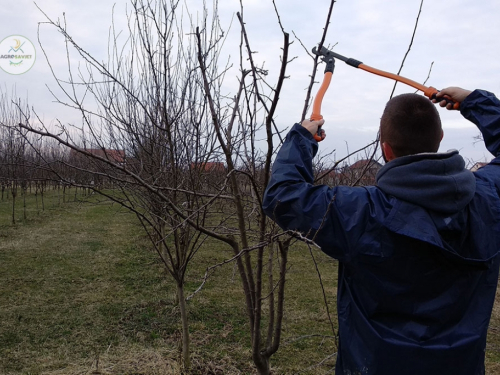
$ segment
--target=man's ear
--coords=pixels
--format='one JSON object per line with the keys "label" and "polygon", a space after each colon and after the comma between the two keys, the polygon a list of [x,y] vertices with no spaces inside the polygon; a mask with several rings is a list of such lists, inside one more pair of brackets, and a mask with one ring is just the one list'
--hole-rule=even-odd
{"label": "man's ear", "polygon": [[396,158],[396,156],[395,156],[391,146],[386,142],[383,142],[381,145],[382,151],[384,155],[386,162],[388,162]]}
{"label": "man's ear", "polygon": [[443,139],[444,135],[444,131],[443,129],[441,133],[441,137],[440,141]]}

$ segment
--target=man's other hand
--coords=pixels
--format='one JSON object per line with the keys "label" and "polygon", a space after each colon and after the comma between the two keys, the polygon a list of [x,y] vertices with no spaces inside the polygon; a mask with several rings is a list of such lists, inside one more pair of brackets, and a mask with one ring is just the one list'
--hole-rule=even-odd
{"label": "man's other hand", "polygon": [[443,89],[436,94],[436,99],[432,99],[434,103],[439,103],[440,107],[445,107],[449,110],[453,109],[453,104],[441,99],[446,96],[455,102],[461,103],[472,91],[457,87],[450,87]]}

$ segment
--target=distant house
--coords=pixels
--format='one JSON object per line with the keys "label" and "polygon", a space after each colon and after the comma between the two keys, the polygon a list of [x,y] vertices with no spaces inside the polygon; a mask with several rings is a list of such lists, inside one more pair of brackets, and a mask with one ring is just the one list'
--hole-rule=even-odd
{"label": "distant house", "polygon": [[483,167],[487,165],[489,163],[485,162],[476,162],[470,169],[470,171],[474,172]]}
{"label": "distant house", "polygon": [[192,170],[196,170],[202,172],[225,172],[226,170],[224,163],[220,162],[210,162],[194,163],[195,162],[191,163],[191,168]]}
{"label": "distant house", "polygon": [[[103,148],[99,149],[80,149],[83,151],[99,157],[104,158],[116,164],[124,165],[126,161],[126,155],[124,150],[120,150],[106,149]],[[86,156],[76,150],[72,149],[70,151],[70,160],[80,160]]]}
{"label": "distant house", "polygon": [[351,170],[363,170],[366,168],[371,171],[377,171],[383,166],[375,160],[371,159],[362,159],[357,161],[348,168]]}
{"label": "distant house", "polygon": [[69,156],[69,164],[76,168],[72,181],[79,183],[83,183],[98,186],[112,186],[112,180],[110,177],[114,171],[113,167],[104,161],[85,154],[86,153],[105,159],[116,165],[125,166],[126,162],[126,155],[124,150],[103,149],[81,149],[82,153],[77,150],[71,149]]}
{"label": "distant house", "polygon": [[375,179],[376,175],[382,166],[381,164],[374,160],[368,159],[362,159],[349,166],[345,165],[338,169],[331,171],[327,176],[326,181],[330,186],[345,185],[368,186],[375,185]]}
{"label": "distant house", "polygon": [[[340,171],[336,169],[329,171],[325,177],[324,181],[327,185],[331,186],[335,186],[342,185],[343,179],[343,173]],[[325,172],[320,173],[321,174]]]}
{"label": "distant house", "polygon": [[371,185],[375,185],[375,178],[377,173],[381,169],[382,165],[376,161],[371,159],[362,159],[349,166],[349,170],[351,175],[351,179],[358,181],[358,185],[365,186]]}

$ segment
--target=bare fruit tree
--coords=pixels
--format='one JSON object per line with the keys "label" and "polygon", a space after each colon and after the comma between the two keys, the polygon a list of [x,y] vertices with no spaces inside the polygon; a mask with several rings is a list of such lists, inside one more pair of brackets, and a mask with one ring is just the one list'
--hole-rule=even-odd
{"label": "bare fruit tree", "polygon": [[[21,134],[17,126],[20,120],[25,119],[29,120],[29,109],[26,103],[20,99],[15,98],[15,93],[9,94],[0,91],[0,181],[3,201],[5,192],[10,193],[12,200],[11,223],[16,225],[16,203],[20,189],[25,198],[28,185],[28,170],[26,134],[26,129]],[[26,211],[24,210],[24,218],[26,218]]]}
{"label": "bare fruit tree", "polygon": [[[61,158],[60,163],[78,172],[64,174],[54,171],[63,183],[90,188],[119,203],[137,215],[169,274],[177,283],[183,335],[183,359],[185,368],[189,367],[189,332],[184,284],[184,279],[188,265],[207,237],[211,237],[232,248],[242,284],[249,321],[253,359],[259,372],[266,375],[270,370],[270,357],[278,350],[280,341],[289,239],[282,234],[273,240],[279,229],[267,221],[261,209],[263,192],[267,184],[273,154],[276,147],[272,142],[277,130],[273,117],[276,110],[288,62],[289,35],[283,31],[283,48],[280,73],[276,83],[272,85],[265,82],[266,72],[254,63],[242,16],[238,14],[241,30],[240,76],[235,97],[228,99],[220,87],[230,66],[219,64],[225,33],[219,22],[216,2],[211,13],[206,9],[197,24],[192,20],[186,25],[182,19],[178,1],[151,1],[133,0],[129,23],[129,38],[121,44],[117,32],[112,26],[108,53],[109,59],[105,62],[91,55],[69,35],[65,24],[47,18],[47,23],[63,35],[66,41],[68,56],[75,53],[84,64],[84,69],[73,66],[68,58],[69,77],[60,77],[53,71],[56,81],[64,95],[55,99],[77,110],[82,118],[83,126],[79,128],[62,125],[55,131],[43,125],[33,127],[23,120],[21,128],[54,140],[72,150],[67,158]],[[263,152],[257,145],[257,138],[263,134],[268,143]],[[263,328],[263,312],[268,310],[267,327]],[[92,97],[95,103],[87,105],[88,97]]]}
{"label": "bare fruit tree", "polygon": [[[66,41],[68,56],[75,52],[85,65],[83,71],[69,63],[69,77],[60,77],[53,71],[57,83],[65,96],[56,99],[80,112],[83,122],[81,129],[62,125],[55,132],[42,124],[34,128],[25,118],[20,128],[55,140],[70,149],[69,157],[60,156],[59,168],[53,170],[62,183],[90,188],[121,204],[136,214],[169,273],[177,283],[183,335],[183,359],[185,368],[189,367],[189,332],[186,300],[184,294],[184,279],[188,265],[208,236],[232,247],[241,277],[250,324],[254,362],[261,373],[269,373],[269,359],[279,347],[282,320],[287,240],[279,242],[278,250],[267,245],[268,223],[261,209],[261,197],[267,182],[273,151],[273,118],[288,61],[288,34],[284,33],[284,52],[280,77],[269,102],[268,95],[260,92],[265,73],[253,65],[247,69],[242,67],[238,91],[235,100],[226,100],[221,90],[226,68],[220,68],[219,62],[224,32],[219,23],[215,5],[211,18],[206,8],[199,25],[189,24],[191,38],[185,38],[178,2],[133,0],[129,23],[130,38],[120,45],[118,34],[112,26],[107,62],[102,63],[83,49],[67,32],[66,25],[47,18],[47,23],[61,33]],[[269,149],[263,154],[256,146],[256,135],[263,129],[267,136]],[[262,303],[269,302],[270,317],[266,335],[262,334]],[[264,254],[267,248],[269,253],[269,267],[264,269]],[[91,96],[96,104],[88,106],[83,99]],[[278,272],[273,265],[275,255],[279,257]],[[78,173],[63,173],[65,165]],[[242,36],[246,37],[241,16]],[[266,269],[269,277],[262,280]],[[277,281],[272,277],[277,272]]]}
{"label": "bare fruit tree", "polygon": [[[201,18],[195,19],[177,0],[132,0],[126,38],[112,23],[106,60],[91,54],[68,33],[65,21],[54,21],[48,15],[45,24],[55,29],[64,37],[68,59],[67,77],[52,70],[60,95],[55,95],[56,100],[78,112],[82,120],[81,126],[60,123],[55,130],[37,117],[36,126],[26,118],[21,120],[21,129],[54,140],[66,149],[59,157],[52,170],[62,184],[94,190],[135,213],[169,274],[176,283],[182,326],[183,365],[190,367],[189,331],[185,285],[185,276],[190,262],[208,238],[218,240],[221,248],[230,248],[233,256],[222,263],[235,262],[240,278],[249,325],[253,361],[260,374],[270,374],[270,360],[279,348],[281,340],[288,252],[293,239],[267,219],[262,210],[262,198],[270,176],[272,160],[282,138],[274,121],[289,62],[290,37],[281,25],[278,10],[275,17],[282,30],[282,45],[275,57],[280,64],[276,82],[268,82],[268,72],[255,60],[243,17],[243,5],[237,15],[240,38],[238,77],[230,95],[222,89],[232,65],[222,62],[226,30],[220,25],[217,0],[211,9],[203,8]],[[331,1],[327,24],[335,1]],[[39,40],[43,50],[42,27]]]}

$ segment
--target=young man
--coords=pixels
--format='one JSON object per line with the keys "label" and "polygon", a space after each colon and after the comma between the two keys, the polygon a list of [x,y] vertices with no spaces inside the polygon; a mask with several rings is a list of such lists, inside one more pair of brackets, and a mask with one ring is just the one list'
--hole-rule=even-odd
{"label": "young man", "polygon": [[[335,374],[358,374],[395,375],[408,374],[429,375],[438,374],[469,375],[484,374],[486,337],[498,280],[500,255],[500,102],[493,94],[479,90],[472,92],[458,88],[446,88],[438,96],[446,95],[460,104],[460,113],[480,128],[487,148],[496,158],[486,166],[473,173],[467,170],[463,158],[456,152],[436,153],[443,134],[438,112],[432,102],[420,95],[408,94],[396,97],[389,101],[381,119],[381,146],[386,164],[377,175],[377,187],[313,186],[312,160],[319,146],[313,136],[324,121],[305,121],[301,124],[295,124],[278,154],[264,199],[264,211],[284,229],[302,232],[315,241],[325,253],[339,260],[338,291],[339,349]],[[451,105],[441,100],[440,105],[451,110]]]}

